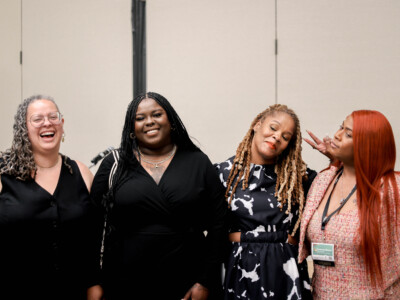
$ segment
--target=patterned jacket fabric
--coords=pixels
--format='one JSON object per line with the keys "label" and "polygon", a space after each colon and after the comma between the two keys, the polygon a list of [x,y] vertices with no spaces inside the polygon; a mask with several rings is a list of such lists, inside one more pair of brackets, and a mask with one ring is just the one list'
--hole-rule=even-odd
{"label": "patterned jacket fabric", "polygon": [[[334,215],[326,226],[324,234],[321,229],[321,217],[317,210],[322,199],[330,184],[338,172],[338,167],[333,166],[321,172],[314,181],[309,192],[301,224],[299,251],[299,262],[303,261],[309,254],[311,242],[320,242],[331,243],[335,245],[335,267],[314,264],[312,284],[314,299],[391,299],[400,299],[400,212],[395,210],[395,206],[393,190],[389,187],[390,214],[383,209],[381,211],[381,227],[381,244],[380,249],[383,277],[383,286],[373,288],[369,282],[364,262],[358,254],[356,245],[360,242],[358,231],[359,227],[359,215],[358,210],[348,211]],[[397,185],[400,189],[400,175],[396,174]],[[390,220],[391,227],[389,232],[386,228],[387,220]]]}

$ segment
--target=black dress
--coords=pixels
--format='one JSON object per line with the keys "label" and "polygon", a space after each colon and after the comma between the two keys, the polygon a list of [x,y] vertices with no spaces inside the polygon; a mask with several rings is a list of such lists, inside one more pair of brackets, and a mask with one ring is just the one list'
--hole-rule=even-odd
{"label": "black dress", "polygon": [[[226,271],[224,285],[224,299],[246,299],[250,300],[261,299],[303,299],[311,297],[309,280],[306,263],[297,265],[298,247],[287,243],[288,233],[292,233],[293,228],[298,218],[298,205],[292,207],[292,213],[285,214],[287,205],[280,209],[281,205],[274,196],[277,176],[274,171],[274,165],[256,165],[252,164],[249,176],[249,187],[242,191],[242,181],[238,185],[231,203],[230,220],[230,232],[241,232],[241,243],[231,243],[225,263]],[[232,166],[233,157],[226,161],[216,165],[222,183],[227,186],[226,182]],[[315,171],[307,169],[308,180],[302,184],[306,195],[312,181],[316,175]]]}
{"label": "black dress", "polygon": [[[200,151],[195,152],[178,149],[176,153],[163,175],[158,185],[136,159],[131,163],[122,181],[116,184],[115,201],[110,217],[110,224],[114,229],[109,239],[105,241],[106,249],[103,262],[105,295],[107,300],[154,299],[182,299],[187,291],[197,282],[215,291],[214,286],[221,282],[221,269],[222,265],[221,246],[226,237],[225,222],[227,207],[224,197],[224,189],[208,157]],[[95,177],[92,189],[93,198],[98,204],[108,188],[108,180],[110,169],[114,161],[113,155],[109,155],[103,160]],[[203,231],[207,231],[206,237]]]}
{"label": "black dress", "polygon": [[98,246],[94,237],[96,233],[93,220],[93,206],[90,201],[89,193],[75,161],[63,157],[63,161],[59,180],[53,195],[49,193],[33,180],[23,181],[7,175],[1,175],[2,189],[0,196],[0,273],[2,274],[0,282],[0,299],[28,299],[55,300],[86,299],[86,289],[95,283],[97,270],[96,257],[92,255],[94,248]]}

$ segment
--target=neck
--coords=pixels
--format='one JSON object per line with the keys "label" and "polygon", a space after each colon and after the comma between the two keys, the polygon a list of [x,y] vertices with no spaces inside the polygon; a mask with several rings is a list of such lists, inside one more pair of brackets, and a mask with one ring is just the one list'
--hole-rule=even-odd
{"label": "neck", "polygon": [[165,146],[155,149],[139,146],[138,148],[141,154],[145,156],[162,156],[170,154],[172,150],[173,150],[175,145],[171,143]]}
{"label": "neck", "polygon": [[342,177],[348,179],[356,179],[356,175],[354,165],[350,165],[344,164],[343,167],[343,172]]}
{"label": "neck", "polygon": [[34,160],[37,167],[42,168],[51,168],[57,165],[57,164],[59,160],[59,153],[55,153],[53,154],[48,154],[44,155],[40,154],[34,154]]}

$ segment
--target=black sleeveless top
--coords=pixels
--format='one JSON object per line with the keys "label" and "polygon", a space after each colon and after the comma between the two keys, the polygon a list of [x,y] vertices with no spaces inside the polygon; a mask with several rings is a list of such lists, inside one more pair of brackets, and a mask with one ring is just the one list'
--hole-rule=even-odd
{"label": "black sleeveless top", "polygon": [[85,299],[86,288],[94,283],[97,270],[97,257],[93,257],[94,249],[98,247],[97,238],[100,226],[95,221],[94,209],[90,200],[89,193],[76,162],[62,155],[63,160],[59,180],[53,195],[44,189],[33,180],[22,181],[8,175],[1,175],[2,189],[0,196],[0,273],[3,278],[0,282],[0,299],[76,299]]}

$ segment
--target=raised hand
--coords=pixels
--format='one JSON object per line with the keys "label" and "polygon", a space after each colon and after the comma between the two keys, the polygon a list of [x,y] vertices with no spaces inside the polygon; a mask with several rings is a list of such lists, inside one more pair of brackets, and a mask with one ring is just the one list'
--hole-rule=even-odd
{"label": "raised hand", "polygon": [[306,131],[310,136],[313,139],[303,138],[303,140],[309,144],[312,148],[317,150],[324,155],[328,157],[331,161],[334,159],[330,152],[331,147],[330,144],[331,139],[329,136],[325,136],[322,141],[315,135],[310,131],[306,130]]}

